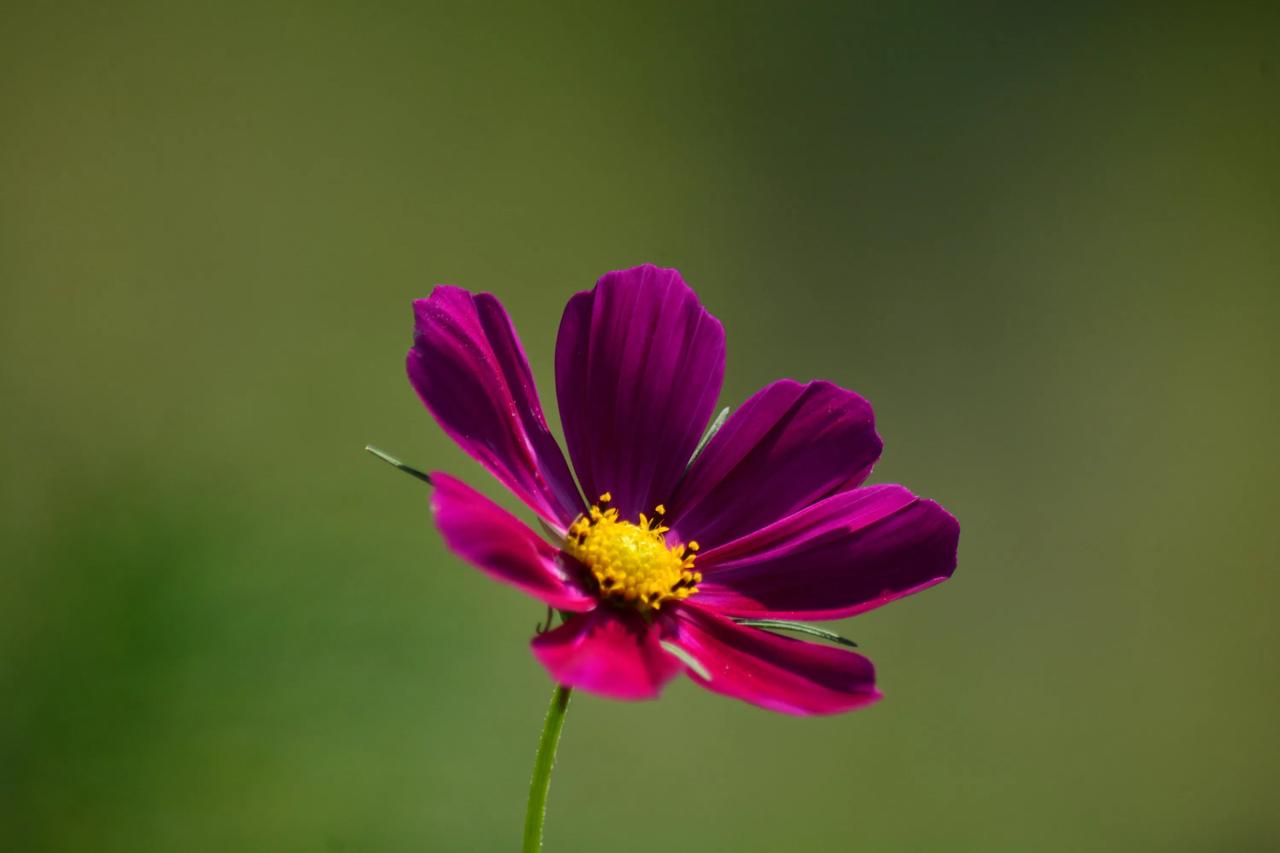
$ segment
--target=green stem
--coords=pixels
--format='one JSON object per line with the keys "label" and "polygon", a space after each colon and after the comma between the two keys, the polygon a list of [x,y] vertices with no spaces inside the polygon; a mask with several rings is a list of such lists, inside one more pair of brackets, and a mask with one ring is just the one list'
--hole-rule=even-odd
{"label": "green stem", "polygon": [[545,821],[546,807],[556,752],[571,694],[572,687],[558,685],[554,691],[539,742],[533,770],[525,822],[523,848],[524,853],[539,853],[542,849],[543,826]]}

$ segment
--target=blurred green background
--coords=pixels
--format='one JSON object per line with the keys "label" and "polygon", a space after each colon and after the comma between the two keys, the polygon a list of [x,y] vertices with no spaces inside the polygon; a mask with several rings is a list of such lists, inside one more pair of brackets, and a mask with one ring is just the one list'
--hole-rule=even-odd
{"label": "blurred green background", "polygon": [[619,704],[580,695],[571,709],[551,799],[548,850],[1263,851],[1280,844],[1277,461],[1280,294],[1280,15],[1266,5],[1050,9],[1044,4],[647,5],[294,4],[5,4],[0,31],[0,849],[18,851],[513,850],[550,682],[525,649],[541,608],[445,554],[429,519],[426,488],[362,453],[366,442],[500,490],[444,438],[403,377],[412,299],[442,281],[500,294],[522,333],[551,414],[553,337],[565,299],[607,270],[649,261],[679,267],[728,329],[727,406],[778,376],[832,378],[874,402],[887,451],[874,476],[940,500],[962,520],[961,567],[952,582],[840,626],[879,664],[884,703],[831,719],[787,719],[676,683],[659,703]]}

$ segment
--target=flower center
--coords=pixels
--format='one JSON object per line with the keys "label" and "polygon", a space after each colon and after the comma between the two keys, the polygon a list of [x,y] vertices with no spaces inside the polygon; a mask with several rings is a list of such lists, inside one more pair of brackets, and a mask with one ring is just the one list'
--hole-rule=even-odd
{"label": "flower center", "polygon": [[693,569],[698,542],[669,547],[664,534],[669,530],[659,520],[666,510],[662,505],[656,506],[654,519],[641,514],[638,524],[619,520],[617,509],[601,509],[612,500],[606,492],[587,513],[578,517],[567,531],[564,551],[586,566],[595,578],[602,597],[634,606],[638,609],[659,609],[664,600],[686,598],[695,593],[702,576]]}

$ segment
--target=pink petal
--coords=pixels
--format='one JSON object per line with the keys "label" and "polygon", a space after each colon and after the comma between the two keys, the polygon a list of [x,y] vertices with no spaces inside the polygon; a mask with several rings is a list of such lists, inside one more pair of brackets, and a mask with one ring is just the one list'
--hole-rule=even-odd
{"label": "pink petal", "polygon": [[833,493],[860,485],[881,453],[882,443],[875,430],[872,408],[861,396],[828,382],[816,381],[805,384],[783,379],[760,390],[735,411],[694,462],[667,506],[667,522],[683,541],[697,540],[705,549],[745,535]]}
{"label": "pink petal", "polygon": [[807,620],[840,618],[869,610],[943,581],[955,570],[959,529],[958,522],[935,502],[919,499],[899,485],[879,485],[842,492],[756,532],[699,555],[696,566],[705,575],[697,596],[698,605],[736,616],[764,616]]}
{"label": "pink petal", "polygon": [[691,679],[710,690],[779,712],[800,715],[830,714],[865,706],[879,699],[873,664],[863,656],[844,649],[810,643],[735,624],[728,619],[687,603],[673,609],[677,629],[674,642],[706,667],[710,680],[688,669]]}
{"label": "pink petal", "polygon": [[443,473],[433,472],[431,476],[433,485],[432,506],[438,526],[448,546],[455,552],[497,580],[514,586],[555,608],[574,611],[585,611],[596,607],[596,598],[582,589],[566,572],[559,558],[559,551],[512,515],[465,484]]}
{"label": "pink petal", "polygon": [[589,500],[607,491],[624,519],[634,520],[640,512],[651,513],[655,505],[668,500],[707,424],[722,385],[725,352],[723,327],[703,307],[677,271],[648,265],[605,275],[592,291],[577,293],[567,305],[560,328],[556,351],[557,395],[569,454]]}
{"label": "pink petal", "polygon": [[556,681],[612,698],[627,700],[651,699],[657,697],[662,687],[682,668],[680,662],[660,647],[662,622],[649,623],[636,612],[608,606],[602,606],[591,613],[571,616],[566,624],[534,638],[531,645],[535,655]]}
{"label": "pink petal", "polygon": [[440,286],[428,298],[414,301],[415,339],[407,357],[407,369],[413,387],[448,435],[542,517],[563,530],[584,507],[562,453],[546,424],[528,363],[509,318],[499,301],[490,294],[474,295],[458,287]]}

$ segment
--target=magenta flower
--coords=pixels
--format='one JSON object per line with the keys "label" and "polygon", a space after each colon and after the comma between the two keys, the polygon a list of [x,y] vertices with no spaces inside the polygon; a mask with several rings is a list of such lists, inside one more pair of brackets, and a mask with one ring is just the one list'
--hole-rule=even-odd
{"label": "magenta flower", "polygon": [[406,360],[411,383],[444,430],[555,531],[556,545],[465,484],[442,473],[432,473],[434,515],[448,547],[490,575],[567,614],[565,623],[532,639],[532,652],[557,682],[618,699],[651,699],[681,670],[707,689],[791,714],[825,714],[861,707],[878,699],[872,662],[848,649],[808,642],[736,623],[735,619],[823,620],[858,614],[947,579],[955,568],[959,526],[950,513],[897,485],[861,486],[882,451],[870,405],[858,395],[827,382],[776,381],[745,401],[691,460],[721,391],[725,357],[724,330],[675,271],[648,265],[608,274],[569,301],[561,323],[555,353],[556,391],[570,459],[588,504],[547,426],[526,357],[507,314],[495,296],[443,285],[415,304],[415,340]]}

